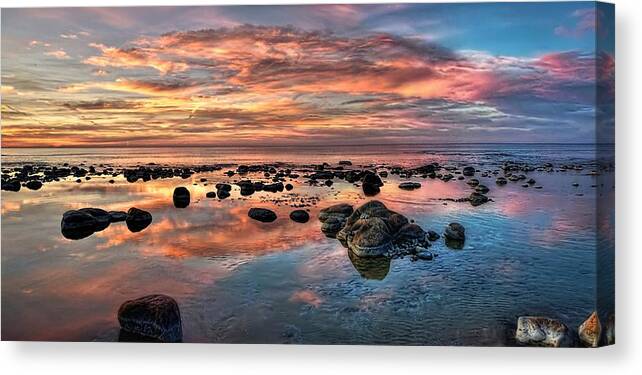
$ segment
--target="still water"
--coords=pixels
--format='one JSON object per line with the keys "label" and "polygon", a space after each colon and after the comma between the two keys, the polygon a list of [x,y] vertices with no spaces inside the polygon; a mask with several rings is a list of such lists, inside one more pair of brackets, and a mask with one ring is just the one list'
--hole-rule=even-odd
{"label": "still water", "polygon": [[[38,191],[2,192],[2,340],[116,341],[118,337],[117,309],[123,301],[158,292],[174,297],[180,305],[185,342],[350,344],[510,345],[510,332],[518,315],[548,315],[576,328],[596,307],[596,298],[613,293],[611,283],[601,288],[599,274],[612,272],[614,244],[613,171],[597,177],[586,174],[598,159],[609,159],[613,149],[584,145],[451,145],[447,146],[373,146],[360,148],[242,149],[225,148],[131,149],[2,149],[3,168],[29,163],[130,166],[149,163],[183,165],[283,162],[294,167],[325,162],[332,164],[348,159],[358,166],[385,165],[419,166],[431,162],[492,170],[507,160],[554,164],[571,163],[587,165],[584,171],[528,172],[543,189],[523,188],[519,182],[497,187],[493,178],[475,177],[490,188],[491,202],[478,207],[448,200],[468,196],[472,190],[464,181],[412,178],[423,186],[415,191],[399,190],[399,176],[390,175],[376,198],[392,209],[416,221],[423,229],[441,232],[450,221],[465,225],[467,238],[463,250],[451,250],[439,239],[431,249],[439,256],[431,261],[412,261],[408,257],[387,262],[364,262],[354,258],[337,240],[324,237],[316,217],[320,209],[342,201],[358,206],[373,198],[365,197],[360,188],[337,178],[333,186],[308,186],[303,178],[290,181],[295,187],[291,192],[276,193],[260,192],[242,198],[236,185],[227,200],[205,198],[216,182],[232,182],[239,177],[225,176],[226,169],[179,178],[130,183],[123,178],[97,177],[76,184],[73,179],[47,183]],[[59,231],[63,212],[84,207],[126,211],[134,206],[151,212],[154,222],[142,232],[133,233],[121,222],[82,240],[66,240]],[[311,220],[303,225],[290,220],[288,214],[302,198],[314,198],[319,202],[309,207]],[[274,209],[279,219],[263,224],[246,216],[250,206]],[[171,193],[177,185],[189,188],[193,200],[187,208],[174,208]],[[601,315],[613,310],[612,300],[607,297]],[[252,180],[262,180],[261,174],[249,175]]]}

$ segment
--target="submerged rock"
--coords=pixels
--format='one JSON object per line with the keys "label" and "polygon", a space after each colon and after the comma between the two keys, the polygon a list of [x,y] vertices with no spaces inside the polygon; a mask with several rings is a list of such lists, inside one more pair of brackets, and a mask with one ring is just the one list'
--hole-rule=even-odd
{"label": "submerged rock", "polygon": [[474,176],[476,171],[474,167],[470,166],[468,166],[463,168],[462,173],[465,176]]}
{"label": "submerged rock", "polygon": [[292,220],[299,223],[305,223],[309,221],[309,213],[304,210],[296,210],[291,212],[289,216],[291,220]]}
{"label": "submerged rock", "polygon": [[518,318],[517,327],[515,338],[519,344],[534,346],[561,347],[569,346],[573,343],[570,335],[569,330],[566,325],[557,320],[552,319],[545,317],[523,316]]}
{"label": "submerged rock", "polygon": [[472,206],[478,206],[483,204],[489,201],[489,198],[485,195],[476,191],[470,194],[469,199],[470,202]]}
{"label": "submerged rock", "polygon": [[404,183],[400,183],[398,187],[401,189],[406,190],[414,190],[420,188],[421,188],[421,184],[417,182],[402,182]]}
{"label": "submerged rock", "polygon": [[134,334],[164,342],[178,342],[182,341],[182,326],[180,312],[178,305],[174,299],[168,296],[158,294],[145,296],[134,300],[127,301],[121,305],[118,311],[118,320],[122,330]]}
{"label": "submerged rock", "polygon": [[451,248],[456,249],[462,249],[465,241],[465,228],[461,224],[454,222],[456,223],[450,223],[446,228],[444,232],[444,236],[446,245]]}
{"label": "submerged rock", "polygon": [[597,347],[600,343],[600,341],[602,330],[601,324],[598,315],[595,310],[578,328],[578,336],[581,343],[586,346],[591,347]]}
{"label": "submerged rock", "polygon": [[125,221],[127,217],[127,213],[122,211],[110,211],[108,212],[110,219],[110,223],[119,222]]}
{"label": "submerged rock", "polygon": [[425,240],[425,232],[415,224],[411,224],[406,217],[388,209],[383,203],[375,200],[366,203],[353,212],[347,220],[346,224],[337,236],[355,255],[365,257],[374,257],[394,254],[412,249],[420,242]]}
{"label": "submerged rock", "polygon": [[253,219],[258,221],[267,223],[275,221],[277,217],[276,213],[268,209],[262,208],[251,208],[248,212],[248,216]]}
{"label": "submerged rock", "polygon": [[190,193],[188,189],[184,187],[180,186],[182,187],[176,187],[173,193],[173,202],[175,207],[178,208],[184,208],[188,206],[190,202]]}
{"label": "submerged rock", "polygon": [[64,213],[61,222],[61,232],[65,238],[75,240],[81,239],[89,236],[95,232],[98,225],[97,219],[89,213],[76,210],[71,210]]}
{"label": "submerged rock", "polygon": [[133,207],[128,210],[127,215],[126,222],[128,229],[132,232],[140,232],[152,223],[152,216],[149,212]]}

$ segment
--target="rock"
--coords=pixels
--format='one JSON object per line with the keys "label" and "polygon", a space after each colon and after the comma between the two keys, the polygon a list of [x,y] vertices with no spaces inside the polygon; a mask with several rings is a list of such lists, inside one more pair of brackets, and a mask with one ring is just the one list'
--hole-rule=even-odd
{"label": "rock", "polygon": [[348,160],[342,160],[337,164],[341,165],[350,166],[352,165],[352,162]]}
{"label": "rock", "polygon": [[488,193],[490,189],[487,186],[483,185],[478,185],[475,189],[475,191],[482,194],[486,194]]}
{"label": "rock", "polygon": [[284,186],[282,182],[277,182],[279,183],[268,184],[264,185],[263,190],[269,192],[275,193],[277,192],[281,192],[284,190]]}
{"label": "rock", "polygon": [[328,218],[322,222],[321,231],[328,237],[332,238],[336,238],[337,233],[344,227],[346,221],[345,217],[333,216]]}
{"label": "rock", "polygon": [[287,191],[291,191],[293,189],[293,185],[288,183],[288,184],[285,185],[285,190]]}
{"label": "rock", "polygon": [[110,223],[119,222],[125,221],[127,217],[127,213],[122,211],[110,211],[108,212],[110,219]]}
{"label": "rock", "polygon": [[64,213],[61,222],[61,232],[65,238],[75,240],[81,239],[89,236],[94,233],[98,225],[97,219],[89,213],[76,210],[71,210]]}
{"label": "rock", "polygon": [[173,202],[175,207],[178,208],[184,208],[188,206],[190,202],[190,193],[188,189],[184,187],[176,187],[173,193]]}
{"label": "rock", "polygon": [[268,209],[262,208],[251,208],[248,212],[248,216],[253,219],[262,222],[267,223],[275,221],[277,217],[276,213]]}
{"label": "rock", "polygon": [[216,193],[219,199],[224,199],[230,196],[230,194],[229,190],[226,190],[221,189],[217,190],[217,193]]}
{"label": "rock", "polygon": [[111,222],[111,218],[110,214],[106,211],[98,208],[82,208],[77,211],[89,214],[96,219],[96,225],[94,229],[94,233],[95,232],[101,231],[105,229],[109,226]]}
{"label": "rock", "polygon": [[290,213],[290,219],[296,222],[301,223],[305,223],[309,221],[309,213],[304,210],[295,210]]}
{"label": "rock", "polygon": [[354,211],[353,206],[345,203],[340,203],[342,204],[337,204],[320,210],[318,217],[321,222],[325,221],[332,216],[341,216],[345,218],[351,215]]}
{"label": "rock", "polygon": [[128,229],[132,232],[140,232],[152,223],[152,216],[149,212],[133,207],[128,210],[127,215],[126,222]]}
{"label": "rock", "polygon": [[433,242],[439,239],[440,237],[440,235],[436,232],[432,230],[430,230],[427,232],[427,236],[428,240]]}
{"label": "rock", "polygon": [[470,166],[468,166],[463,168],[462,173],[465,176],[474,176],[476,171],[475,172],[475,168]]}
{"label": "rock", "polygon": [[536,182],[537,181],[532,178],[531,178],[526,182],[530,185],[532,185],[536,183]]}
{"label": "rock", "polygon": [[469,186],[474,187],[478,186],[480,183],[479,179],[473,178],[466,182]]}
{"label": "rock", "polygon": [[591,347],[597,347],[600,343],[602,329],[600,321],[596,311],[595,311],[578,327],[578,336],[581,343],[586,346]]}
{"label": "rock", "polygon": [[1,184],[1,189],[3,190],[16,192],[20,191],[21,187],[20,181],[13,179],[15,180],[5,181],[3,180]]}
{"label": "rock", "polygon": [[507,183],[507,179],[504,177],[498,177],[496,180],[496,184],[499,185],[506,185]]}
{"label": "rock", "polygon": [[216,198],[216,192],[212,191],[210,191],[206,193],[206,197],[209,198]]}
{"label": "rock", "polygon": [[450,223],[446,228],[444,232],[444,236],[446,245],[451,248],[456,249],[462,249],[465,241],[465,228],[461,224],[454,222],[456,223]]}
{"label": "rock", "polygon": [[182,341],[182,326],[180,313],[178,305],[174,299],[165,295],[155,294],[127,301],[121,305],[118,311],[118,320],[122,330],[131,333],[163,342],[178,342]]}
{"label": "rock", "polygon": [[378,186],[367,184],[363,184],[362,187],[362,189],[365,195],[368,196],[373,196],[377,195],[380,191],[380,189]]}
{"label": "rock", "polygon": [[382,203],[378,201],[370,201],[355,210],[347,220],[345,225],[337,235],[338,239],[348,247],[355,255],[365,257],[377,257],[415,247],[420,242],[425,240],[425,232],[415,224],[411,224],[406,217],[390,210]]}
{"label": "rock", "polygon": [[253,183],[250,181],[242,181],[237,184],[240,188],[240,194],[243,196],[247,196],[251,195],[255,192],[255,188]]}
{"label": "rock", "polygon": [[489,198],[485,195],[475,191],[470,194],[469,199],[471,205],[476,207],[477,206],[481,205],[489,201]]}
{"label": "rock", "polygon": [[572,340],[568,328],[562,323],[557,320],[544,317],[528,316],[522,316],[518,318],[515,338],[519,344],[534,346],[558,347],[571,346]]}
{"label": "rock", "polygon": [[433,260],[434,256],[431,252],[424,249],[424,250],[418,252],[414,255],[419,259],[424,260]]}
{"label": "rock", "polygon": [[380,187],[384,185],[380,177],[376,174],[367,170],[362,177],[362,190],[366,196],[374,196],[380,192]]}
{"label": "rock", "polygon": [[615,318],[614,314],[610,314],[607,321],[605,329],[604,338],[606,345],[611,345],[615,344]]}
{"label": "rock", "polygon": [[25,185],[28,189],[33,190],[39,190],[42,186],[43,185],[41,181],[35,180],[30,180],[32,181],[28,181]]}
{"label": "rock", "polygon": [[421,188],[421,184],[417,182],[402,182],[404,183],[400,183],[398,187],[401,189],[406,190],[412,190],[416,189]]}
{"label": "rock", "polygon": [[231,191],[232,187],[230,184],[224,183],[217,183],[215,186],[216,189],[220,191],[222,190],[225,191]]}

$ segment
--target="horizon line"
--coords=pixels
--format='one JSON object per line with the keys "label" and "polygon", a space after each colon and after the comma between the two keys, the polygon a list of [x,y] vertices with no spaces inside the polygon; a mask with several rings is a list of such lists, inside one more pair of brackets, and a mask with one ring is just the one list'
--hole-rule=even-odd
{"label": "horizon line", "polygon": [[36,149],[43,148],[66,149],[79,148],[77,149],[123,148],[213,148],[233,148],[246,147],[269,148],[288,148],[341,147],[360,147],[383,146],[424,146],[447,145],[615,145],[615,142],[576,142],[572,143],[566,142],[438,142],[430,142],[426,143],[379,143],[357,144],[294,144],[272,145],[256,145],[252,144],[236,145],[217,145],[213,144],[209,145],[108,145],[90,146],[86,145],[66,146],[4,146],[0,145],[0,149]]}

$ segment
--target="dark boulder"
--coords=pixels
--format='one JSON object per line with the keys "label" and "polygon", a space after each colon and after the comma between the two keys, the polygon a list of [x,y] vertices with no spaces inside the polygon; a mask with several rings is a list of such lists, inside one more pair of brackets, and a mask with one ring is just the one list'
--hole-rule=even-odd
{"label": "dark boulder", "polygon": [[281,192],[284,190],[284,186],[282,182],[276,182],[278,183],[268,184],[264,185],[263,188],[264,191],[275,193],[277,192]]}
{"label": "dark boulder", "polygon": [[440,237],[440,235],[436,232],[432,230],[428,230],[430,231],[427,231],[427,236],[428,240],[433,242],[439,239]]}
{"label": "dark boulder", "polygon": [[219,199],[224,199],[229,197],[230,196],[230,192],[229,190],[219,189],[216,193]]}
{"label": "dark boulder", "polygon": [[296,222],[301,223],[305,223],[309,221],[309,213],[304,210],[295,210],[290,213],[290,219]]}
{"label": "dark boulder", "polygon": [[262,222],[267,223],[275,221],[278,218],[275,212],[268,209],[262,208],[251,208],[248,212],[248,216],[253,219]]}
{"label": "dark boulder", "polygon": [[21,184],[19,180],[15,179],[13,180],[5,181],[3,180],[1,184],[1,189],[3,190],[16,192],[20,191],[21,187]]}
{"label": "dark boulder", "polygon": [[285,190],[290,191],[293,189],[293,185],[288,183],[288,184],[285,185]]}
{"label": "dark boulder", "polygon": [[89,214],[96,219],[96,226],[94,230],[96,232],[101,231],[105,229],[109,226],[111,222],[111,218],[110,214],[106,211],[98,208],[82,208],[77,211]]}
{"label": "dark boulder", "polygon": [[89,236],[95,232],[98,225],[96,218],[89,213],[76,210],[71,210],[64,213],[61,222],[61,232],[65,238],[75,240],[81,239]]}
{"label": "dark boulder", "polygon": [[127,215],[126,222],[128,229],[132,232],[140,232],[151,224],[152,220],[152,216],[149,212],[133,207],[128,210]]}
{"label": "dark boulder", "polygon": [[353,207],[349,204],[341,203],[322,209],[319,213],[318,218],[322,223],[321,231],[328,237],[334,238],[339,231],[343,228],[347,219],[354,211]]}
{"label": "dark boulder", "polygon": [[188,189],[184,187],[176,187],[173,193],[173,202],[175,207],[178,208],[184,208],[188,206],[190,202],[190,193]]}
{"label": "dark boulder", "polygon": [[28,181],[25,185],[28,189],[33,190],[39,190],[43,185],[41,181],[35,180],[30,180],[32,181]]}
{"label": "dark boulder", "polygon": [[237,184],[240,188],[240,194],[243,196],[248,196],[254,194],[255,190],[254,184],[250,181],[242,181]]}
{"label": "dark boulder", "polygon": [[122,330],[132,334],[157,340],[161,342],[178,342],[182,341],[182,327],[180,311],[178,305],[174,299],[165,295],[155,294],[127,301],[121,305],[118,311],[118,320]]}
{"label": "dark boulder", "polygon": [[418,242],[423,242],[425,238],[425,232],[415,224],[411,224],[406,217],[388,209],[384,204],[378,201],[371,201],[366,203],[353,212],[347,220],[345,225],[337,235],[338,239],[357,255],[368,257],[387,256],[393,252],[414,248]]}
{"label": "dark boulder", "polygon": [[208,198],[216,198],[216,192],[212,191],[208,192],[206,194],[207,199]]}
{"label": "dark boulder", "polygon": [[470,166],[468,166],[463,168],[462,173],[465,176],[474,176],[476,171],[475,172],[475,168]]}
{"label": "dark boulder", "polygon": [[125,221],[127,217],[127,213],[122,211],[109,211],[108,213],[110,217],[110,223],[119,222]]}
{"label": "dark boulder", "polygon": [[475,189],[476,192],[483,194],[487,194],[490,190],[486,185],[478,185]]}
{"label": "dark boulder", "polygon": [[461,224],[457,223],[450,223],[446,228],[444,232],[444,236],[445,240],[447,246],[454,249],[462,249],[465,241],[465,228]]}
{"label": "dark boulder", "polygon": [[481,205],[489,201],[489,198],[485,195],[475,191],[470,194],[469,198],[468,198],[472,206],[476,207],[477,206]]}

